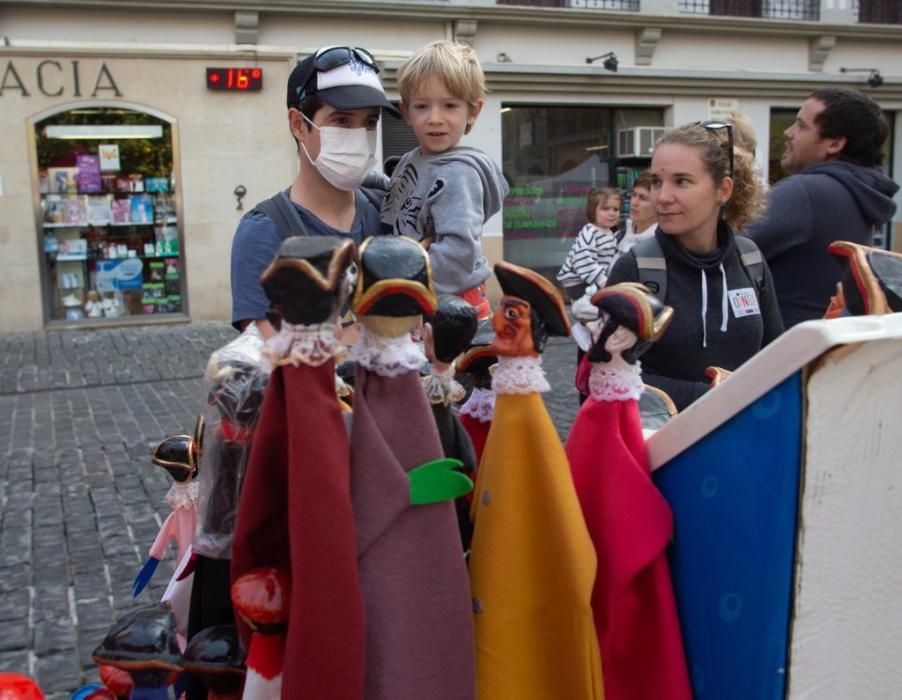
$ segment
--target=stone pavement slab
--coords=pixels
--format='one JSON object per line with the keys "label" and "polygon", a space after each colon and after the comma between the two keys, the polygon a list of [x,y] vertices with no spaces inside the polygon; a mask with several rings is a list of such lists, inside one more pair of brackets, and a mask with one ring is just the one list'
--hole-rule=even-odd
{"label": "stone pavement slab", "polygon": [[[76,686],[98,680],[91,654],[113,621],[136,605],[159,601],[172,572],[172,557],[163,561],[145,592],[133,602],[130,585],[169,509],[163,499],[171,483],[167,475],[149,462],[152,449],[169,434],[190,433],[203,401],[203,372],[210,353],[235,337],[235,332],[226,322],[138,328],[46,332],[0,335],[0,633],[0,670],[20,671],[35,676],[50,700],[64,700]],[[563,439],[578,406],[572,382],[576,347],[567,339],[551,339],[543,362],[553,389],[544,399]]]}

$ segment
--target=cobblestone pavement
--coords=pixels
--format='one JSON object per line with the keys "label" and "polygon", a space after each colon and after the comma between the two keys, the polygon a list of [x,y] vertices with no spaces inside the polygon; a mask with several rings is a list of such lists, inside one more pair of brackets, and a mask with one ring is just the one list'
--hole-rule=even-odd
{"label": "cobblestone pavement", "polygon": [[[112,622],[133,606],[159,600],[172,573],[171,557],[163,561],[149,586],[136,602],[131,599],[131,583],[168,511],[163,499],[171,483],[164,471],[150,464],[150,450],[167,435],[191,432],[203,396],[202,375],[209,353],[235,337],[233,329],[225,322],[174,326],[0,335],[0,643],[0,669],[33,674],[50,700],[63,700],[75,686],[98,680],[90,655]],[[545,367],[554,390],[544,398],[563,438],[578,407],[571,381],[576,350],[569,340],[553,339],[545,352]]]}

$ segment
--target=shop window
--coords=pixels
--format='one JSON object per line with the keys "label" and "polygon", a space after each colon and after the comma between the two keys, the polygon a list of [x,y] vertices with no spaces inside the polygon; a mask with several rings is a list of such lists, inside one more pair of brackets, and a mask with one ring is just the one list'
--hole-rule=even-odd
{"label": "shop window", "polygon": [[650,109],[623,110],[591,107],[510,106],[502,107],[502,138],[503,170],[510,186],[510,193],[504,204],[504,259],[535,269],[551,278],[556,274],[575,236],[586,221],[585,211],[587,194],[592,187],[619,186],[626,195],[637,174],[650,164],[650,150],[656,127],[663,125],[663,111]]}
{"label": "shop window", "polygon": [[182,253],[174,188],[172,124],[151,114],[118,107],[81,107],[54,114],[34,124],[40,203],[39,219],[45,266],[45,305],[49,321],[90,322],[127,317],[144,320],[151,316],[184,313]]}

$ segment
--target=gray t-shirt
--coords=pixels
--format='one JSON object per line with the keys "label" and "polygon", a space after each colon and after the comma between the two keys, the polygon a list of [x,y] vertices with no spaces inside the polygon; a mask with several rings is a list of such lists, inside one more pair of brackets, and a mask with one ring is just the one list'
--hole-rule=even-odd
{"label": "gray t-shirt", "polygon": [[[260,210],[256,208],[248,212],[241,220],[233,238],[231,254],[232,325],[238,329],[242,321],[263,319],[270,304],[260,282],[260,276],[276,256],[282,239],[274,222]],[[342,232],[324,223],[308,210],[292,201],[309,235],[316,236],[329,236],[352,239],[359,246],[364,239],[380,232],[379,212],[359,190],[356,194],[356,214],[350,232]]]}

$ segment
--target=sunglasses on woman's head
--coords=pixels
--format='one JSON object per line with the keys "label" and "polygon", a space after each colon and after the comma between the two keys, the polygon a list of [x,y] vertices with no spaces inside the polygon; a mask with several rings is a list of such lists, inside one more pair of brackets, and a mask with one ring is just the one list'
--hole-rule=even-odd
{"label": "sunglasses on woman's head", "polygon": [[727,133],[727,139],[729,163],[729,174],[731,178],[734,176],[734,145],[732,129],[732,125],[728,123],[717,121],[700,121],[695,124],[710,131],[715,131],[725,129]]}

